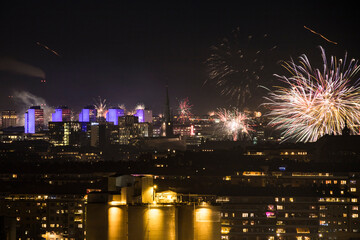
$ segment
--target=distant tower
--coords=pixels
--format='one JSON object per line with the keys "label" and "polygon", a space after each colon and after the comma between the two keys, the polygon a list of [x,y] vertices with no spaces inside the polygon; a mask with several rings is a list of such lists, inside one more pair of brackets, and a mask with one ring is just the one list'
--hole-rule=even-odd
{"label": "distant tower", "polygon": [[173,135],[173,124],[171,120],[170,107],[169,101],[168,86],[166,86],[166,98],[165,107],[164,118],[164,122],[162,123],[161,130],[161,136],[166,137],[174,136]]}
{"label": "distant tower", "polygon": [[350,134],[350,130],[347,125],[347,121],[345,119],[345,125],[343,129],[342,130],[342,135],[345,136],[349,136]]}
{"label": "distant tower", "polygon": [[42,130],[44,126],[44,113],[43,109],[40,108],[40,106],[33,106],[32,108],[31,106],[25,114],[25,120],[24,129],[25,133],[34,133]]}
{"label": "distant tower", "polygon": [[4,128],[16,126],[17,122],[17,115],[15,111],[11,110],[5,110],[7,111],[2,111],[1,115],[2,121],[2,128]]}

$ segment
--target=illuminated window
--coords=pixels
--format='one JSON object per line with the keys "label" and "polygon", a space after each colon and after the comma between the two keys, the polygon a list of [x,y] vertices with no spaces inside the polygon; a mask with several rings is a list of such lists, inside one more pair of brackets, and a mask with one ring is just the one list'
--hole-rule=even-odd
{"label": "illuminated window", "polygon": [[221,227],[221,234],[228,234],[230,232],[230,228],[228,227]]}
{"label": "illuminated window", "polygon": [[319,223],[321,226],[328,226],[328,223],[324,220],[320,220]]}
{"label": "illuminated window", "polygon": [[276,230],[276,233],[286,233],[285,229],[279,228]]}
{"label": "illuminated window", "polygon": [[294,202],[294,199],[293,198],[289,198],[290,203],[291,202]]}
{"label": "illuminated window", "polygon": [[347,214],[345,213],[343,213],[343,217],[347,217]]}
{"label": "illuminated window", "polygon": [[341,184],[344,185],[346,184],[346,180],[341,180]]}
{"label": "illuminated window", "polygon": [[246,218],[247,216],[248,218],[248,213],[242,213],[242,217]]}
{"label": "illuminated window", "polygon": [[277,205],[277,210],[283,210],[283,206],[281,205]]}
{"label": "illuminated window", "polygon": [[350,188],[351,193],[352,192],[356,192],[356,188]]}
{"label": "illuminated window", "polygon": [[358,211],[358,206],[352,206],[352,210],[356,211],[357,209]]}
{"label": "illuminated window", "polygon": [[243,228],[243,232],[248,232],[248,229],[247,228]]}
{"label": "illuminated window", "polygon": [[275,198],[275,202],[278,202],[279,200],[279,198]]}
{"label": "illuminated window", "polygon": [[353,198],[352,197],[351,202],[357,202],[357,198]]}
{"label": "illuminated window", "polygon": [[358,218],[358,214],[354,214],[356,213],[352,214],[352,218]]}

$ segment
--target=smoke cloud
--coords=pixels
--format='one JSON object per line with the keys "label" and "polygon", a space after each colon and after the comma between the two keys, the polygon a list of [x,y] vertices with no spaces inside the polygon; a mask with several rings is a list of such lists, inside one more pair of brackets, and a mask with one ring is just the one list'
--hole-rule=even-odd
{"label": "smoke cloud", "polygon": [[20,125],[24,125],[24,114],[30,106],[40,106],[43,110],[44,108],[44,118],[45,124],[46,126],[50,120],[51,122],[51,115],[54,111],[54,107],[48,106],[46,100],[31,93],[27,91],[14,91],[13,95],[17,105],[19,105],[19,111],[18,109],[19,114],[18,119],[19,119],[19,123]]}
{"label": "smoke cloud", "polygon": [[0,71],[4,71],[11,72],[16,74],[29,76],[34,77],[38,77],[44,79],[45,79],[45,75],[44,71],[39,68],[33,66],[13,59],[7,58],[0,58]]}

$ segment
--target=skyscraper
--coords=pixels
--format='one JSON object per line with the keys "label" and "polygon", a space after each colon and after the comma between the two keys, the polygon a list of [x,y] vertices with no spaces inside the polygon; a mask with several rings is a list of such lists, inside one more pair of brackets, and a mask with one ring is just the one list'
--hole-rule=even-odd
{"label": "skyscraper", "polygon": [[106,121],[108,122],[112,122],[115,124],[113,125],[118,125],[118,121],[119,117],[125,116],[124,115],[124,110],[119,108],[110,108],[107,113],[106,116]]}
{"label": "skyscraper", "polygon": [[11,110],[5,110],[7,111],[2,111],[1,115],[2,123],[2,128],[13,127],[11,126],[16,126],[17,120],[17,115],[15,111]]}
{"label": "skyscraper", "polygon": [[136,112],[137,113],[133,115],[138,117],[138,121],[141,123],[145,122],[152,123],[152,110],[146,109],[137,109]]}
{"label": "skyscraper", "polygon": [[61,106],[55,109],[55,113],[52,113],[52,122],[66,122],[71,121],[71,111],[68,107],[64,106]]}
{"label": "skyscraper", "polygon": [[44,113],[43,108],[42,110],[40,106],[33,106],[32,108],[31,106],[25,114],[25,122],[24,127],[25,133],[33,133],[38,132],[42,130],[44,126]]}
{"label": "skyscraper", "polygon": [[79,122],[96,122],[97,111],[94,106],[87,106],[83,108],[79,115]]}

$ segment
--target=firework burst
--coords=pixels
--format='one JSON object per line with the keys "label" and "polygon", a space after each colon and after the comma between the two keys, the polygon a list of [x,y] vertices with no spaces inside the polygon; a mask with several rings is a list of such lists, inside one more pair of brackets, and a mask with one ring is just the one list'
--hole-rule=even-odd
{"label": "firework burst", "polygon": [[186,99],[182,99],[179,103],[179,105],[178,109],[180,122],[184,123],[189,120],[189,119],[192,115],[191,110],[193,105],[191,105],[188,98],[184,98]]}
{"label": "firework burst", "polygon": [[94,104],[96,111],[97,109],[97,118],[105,118],[106,116],[107,111],[106,107],[107,109],[106,99],[102,99],[99,95],[98,100],[95,100],[95,106]]}
{"label": "firework burst", "polygon": [[143,103],[139,103],[135,106],[135,110],[144,110],[145,108],[145,104]]}
{"label": "firework burst", "polygon": [[355,78],[360,69],[355,59],[351,59],[348,63],[346,53],[344,59],[337,60],[333,55],[328,62],[324,49],[320,47],[323,61],[323,69],[313,68],[312,67],[306,55],[302,55],[299,59],[300,64],[296,64],[292,61],[284,63],[284,67],[290,72],[291,77],[274,75],[285,83],[286,87],[279,87],[266,98],[268,102],[263,104],[272,110],[268,114],[272,119],[270,124],[283,131],[282,134],[284,140],[293,139],[304,142],[315,141],[320,137],[326,134],[332,134],[337,135],[341,134],[343,128],[347,124],[352,134],[355,134],[359,124],[360,108],[360,87],[359,82]]}
{"label": "firework burst", "polygon": [[218,109],[218,110],[216,114],[217,116],[220,120],[222,126],[222,130],[228,135],[232,136],[233,141],[237,141],[240,138],[248,137],[251,131],[253,131],[253,130],[250,126],[250,120],[246,114],[241,112],[238,109],[234,108],[230,110],[224,109]]}
{"label": "firework burst", "polygon": [[[204,82],[213,82],[219,89],[221,94],[224,95],[229,96],[237,101],[238,106],[243,107],[263,79],[266,58],[278,47],[274,45],[269,40],[269,35],[265,34],[260,37],[251,35],[244,37],[239,28],[235,28],[229,38],[225,38],[218,44],[211,47],[211,55],[205,62],[208,68],[209,79]],[[261,50],[256,46],[264,46]]]}

